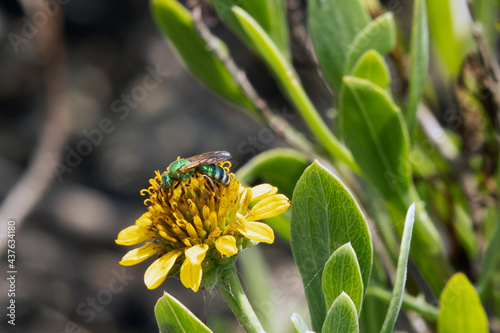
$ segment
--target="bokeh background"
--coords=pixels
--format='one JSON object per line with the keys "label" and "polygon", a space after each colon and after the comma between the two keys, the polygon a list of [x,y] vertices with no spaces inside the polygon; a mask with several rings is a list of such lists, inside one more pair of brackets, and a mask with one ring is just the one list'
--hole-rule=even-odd
{"label": "bokeh background", "polygon": [[[3,0],[0,4],[0,199],[2,253],[0,263],[0,284],[1,332],[157,332],[153,311],[156,301],[166,290],[180,300],[200,318],[217,327],[219,321],[228,321],[236,332],[237,328],[232,315],[217,293],[193,292],[184,288],[177,279],[171,278],[155,291],[146,290],[142,276],[151,261],[125,268],[117,263],[129,249],[113,242],[119,231],[135,221],[145,210],[139,191],[146,187],[155,170],[162,170],[179,155],[186,157],[212,150],[227,150],[234,156],[232,161],[236,168],[261,151],[285,145],[278,137],[263,136],[262,126],[242,111],[221,101],[192,77],[180,64],[152,21],[148,0],[109,1],[99,0],[22,1]],[[247,71],[252,81],[273,108],[295,117],[278,93],[273,81],[262,67],[230,33],[208,15],[207,23],[233,48],[233,56]],[[289,296],[279,296],[285,322],[287,313],[295,311],[301,295],[300,280],[294,267],[289,246],[278,239],[276,246],[262,246],[273,273],[291,281],[275,288],[285,290]],[[6,325],[7,288],[6,223],[11,219],[16,221],[16,326]],[[317,103],[326,105],[327,101],[317,99]],[[316,91],[312,82],[309,90]],[[145,79],[150,85],[145,90]]]}

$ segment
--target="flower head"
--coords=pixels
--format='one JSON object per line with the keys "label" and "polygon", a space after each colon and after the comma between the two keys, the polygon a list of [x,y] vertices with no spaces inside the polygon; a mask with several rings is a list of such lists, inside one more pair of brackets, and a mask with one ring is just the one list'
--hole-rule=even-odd
{"label": "flower head", "polygon": [[[126,266],[139,263],[155,255],[159,256],[145,272],[145,284],[150,290],[158,287],[167,276],[176,274],[179,270],[182,284],[196,292],[201,284],[203,273],[212,268],[225,263],[249,245],[249,241],[271,243],[275,240],[273,231],[267,224],[256,221],[279,215],[288,209],[290,203],[287,197],[277,193],[277,188],[265,183],[248,189],[238,182],[233,173],[229,174],[230,181],[227,187],[203,174],[196,173],[187,181],[181,181],[166,190],[159,190],[161,186],[161,174],[156,170],[156,176],[150,180],[151,187],[140,192],[148,197],[144,202],[149,210],[136,220],[135,224],[121,231],[115,243],[122,245],[134,245],[145,242],[141,247],[129,251],[119,263]],[[218,164],[229,173],[230,162]],[[251,209],[250,202],[256,202]]]}

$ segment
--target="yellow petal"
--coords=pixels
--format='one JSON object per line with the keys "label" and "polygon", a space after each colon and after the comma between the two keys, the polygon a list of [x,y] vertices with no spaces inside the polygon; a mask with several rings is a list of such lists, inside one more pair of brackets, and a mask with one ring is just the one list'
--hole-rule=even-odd
{"label": "yellow petal", "polygon": [[241,212],[242,213],[247,211],[248,209],[248,205],[250,204],[252,197],[252,191],[250,188],[246,188],[242,193],[240,201],[240,207],[239,212]]}
{"label": "yellow petal", "polygon": [[281,194],[275,194],[260,201],[254,206],[246,217],[247,220],[255,221],[272,217],[279,215],[287,210],[290,206],[290,202],[286,196]]}
{"label": "yellow petal", "polygon": [[209,246],[205,244],[201,244],[193,246],[192,247],[186,250],[185,251],[186,259],[187,259],[194,264],[202,264],[200,263],[204,260],[206,253],[206,252],[209,248]]}
{"label": "yellow petal", "polygon": [[128,227],[120,232],[115,242],[120,245],[135,245],[151,238],[154,237],[154,232],[151,231],[141,226],[135,225],[131,225],[133,226]]}
{"label": "yellow petal", "polygon": [[176,260],[183,252],[180,250],[175,250],[169,252],[156,260],[147,270],[145,274],[144,281],[148,289],[154,289],[158,287],[165,279]]}
{"label": "yellow petal", "polygon": [[199,238],[195,228],[190,222],[186,223],[186,230],[191,238],[196,239],[198,239]]}
{"label": "yellow petal", "polygon": [[152,224],[151,216],[149,212],[145,212],[140,218],[136,220],[135,224],[139,226],[146,227]]}
{"label": "yellow petal", "polygon": [[197,292],[201,283],[202,275],[202,269],[201,264],[205,257],[207,251],[209,247],[205,244],[200,245],[196,245],[190,248],[185,251],[186,258],[182,266],[180,271],[180,275],[181,281],[186,288],[190,288],[194,291]]}
{"label": "yellow petal", "polygon": [[271,244],[274,242],[274,233],[271,227],[264,223],[258,222],[248,222],[248,223],[241,225],[238,229],[239,232],[245,236],[245,237],[255,241]]}
{"label": "yellow petal", "polygon": [[219,237],[215,242],[216,247],[219,252],[224,255],[231,256],[235,255],[239,252],[236,246],[236,241],[234,237],[230,235],[226,235],[226,236]]}
{"label": "yellow petal", "polygon": [[162,247],[159,245],[151,242],[147,242],[142,246],[138,248],[132,250],[127,253],[122,259],[119,263],[124,266],[130,266],[141,262],[147,259],[158,252],[158,250]]}
{"label": "yellow petal", "polygon": [[252,192],[252,196],[251,201],[256,201],[261,200],[274,194],[277,193],[277,187],[275,187],[269,184],[261,184],[254,187],[253,186],[251,190]]}

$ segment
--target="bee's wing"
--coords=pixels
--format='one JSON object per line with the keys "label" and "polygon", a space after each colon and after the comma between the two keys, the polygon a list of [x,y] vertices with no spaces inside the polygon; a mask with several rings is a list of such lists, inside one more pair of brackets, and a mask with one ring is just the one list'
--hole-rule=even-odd
{"label": "bee's wing", "polygon": [[231,154],[226,151],[213,151],[194,156],[187,158],[183,158],[191,162],[191,163],[180,168],[178,172],[185,172],[203,165],[213,164],[225,161],[231,158]]}

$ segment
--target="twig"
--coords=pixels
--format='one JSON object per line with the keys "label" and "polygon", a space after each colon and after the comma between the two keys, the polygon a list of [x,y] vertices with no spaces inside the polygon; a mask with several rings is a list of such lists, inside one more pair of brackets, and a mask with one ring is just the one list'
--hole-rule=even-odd
{"label": "twig", "polygon": [[[39,33],[37,37],[40,55],[43,61],[43,77],[47,92],[47,118],[40,135],[39,143],[35,151],[30,164],[24,173],[4,200],[0,208],[0,224],[2,225],[0,233],[0,251],[5,249],[7,225],[8,219],[13,219],[16,223],[17,230],[29,214],[37,204],[45,193],[54,177],[54,173],[52,167],[53,163],[59,161],[67,137],[70,124],[70,103],[67,92],[66,63],[66,52],[61,39],[62,19],[61,14],[55,16],[46,24],[39,27]],[[43,10],[38,1],[23,0],[21,1],[26,13],[32,17],[34,13]]]}
{"label": "twig", "polygon": [[248,80],[246,73],[239,68],[227,51],[223,50],[220,46],[220,40],[214,36],[203,22],[202,18],[200,5],[196,5],[192,10],[193,19],[195,26],[201,37],[206,42],[208,49],[214,53],[219,58],[230,73],[237,84],[251,101],[262,116],[263,120],[279,135],[291,146],[303,153],[311,159],[317,158],[318,154],[315,147],[301,134],[294,129],[285,119],[275,113],[270,109],[265,101],[261,98]]}

